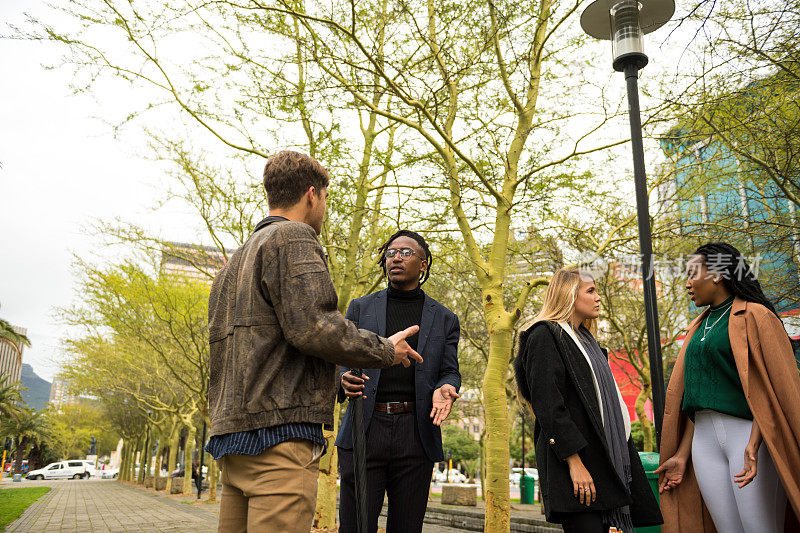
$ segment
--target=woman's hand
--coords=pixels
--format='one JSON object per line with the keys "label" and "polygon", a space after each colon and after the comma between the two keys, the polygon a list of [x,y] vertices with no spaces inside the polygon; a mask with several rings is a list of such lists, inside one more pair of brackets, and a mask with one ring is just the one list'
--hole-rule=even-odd
{"label": "woman's hand", "polygon": [[588,506],[596,500],[596,490],[591,476],[577,453],[566,458],[569,468],[570,474],[572,481],[574,494],[579,500],[583,504]]}
{"label": "woman's hand", "polygon": [[682,456],[676,455],[667,460],[653,472],[659,475],[659,494],[677,487],[682,482],[685,472],[688,460]]}
{"label": "woman's hand", "polygon": [[749,484],[755,477],[757,473],[757,469],[758,451],[763,440],[763,436],[759,425],[755,419],[752,426],[750,439],[745,449],[744,456],[744,467],[742,471],[734,476],[734,481],[738,484],[740,489]]}
{"label": "woman's hand", "polygon": [[746,447],[744,454],[744,467],[741,472],[734,476],[734,480],[738,485],[740,489],[743,488],[751,482],[757,474],[758,446],[751,443]]}

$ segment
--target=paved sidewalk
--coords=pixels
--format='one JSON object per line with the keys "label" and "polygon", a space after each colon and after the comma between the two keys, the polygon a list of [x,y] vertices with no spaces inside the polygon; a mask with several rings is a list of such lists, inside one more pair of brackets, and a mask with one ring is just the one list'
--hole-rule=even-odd
{"label": "paved sidewalk", "polygon": [[[194,503],[194,496],[171,496],[112,480],[89,479],[84,480],[26,481],[16,484],[5,479],[0,484],[0,490],[36,486],[48,486],[53,488],[27,509],[20,518],[6,527],[6,532],[58,532],[103,533],[131,531],[148,533],[161,532],[210,533],[216,531],[219,504]],[[422,533],[454,533],[469,530],[482,530],[482,500],[477,508],[459,508],[457,517],[449,516],[454,508],[430,501]],[[518,531],[548,533],[553,530],[544,526],[537,508],[515,504],[512,508],[512,516],[516,522],[533,520]],[[385,527],[385,515],[379,519],[380,531]]]}
{"label": "paved sidewalk", "polygon": [[20,518],[6,527],[6,532],[121,532],[125,531],[148,532],[184,532],[203,533],[216,531],[216,514],[194,505],[188,505],[172,498],[128,486],[115,480],[91,480],[26,481],[21,483],[1,483],[0,489],[36,486],[49,486],[53,489],[38,500],[26,510]]}

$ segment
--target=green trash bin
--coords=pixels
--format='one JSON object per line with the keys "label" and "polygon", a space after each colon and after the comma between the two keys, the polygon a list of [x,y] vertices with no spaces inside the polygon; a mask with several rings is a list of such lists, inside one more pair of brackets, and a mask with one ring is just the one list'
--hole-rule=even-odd
{"label": "green trash bin", "polygon": [[[659,454],[654,452],[638,452],[648,481],[657,501],[659,501],[658,484],[658,475],[653,473],[659,466]],[[649,527],[641,527],[635,528],[636,533],[660,533],[662,527],[658,526],[651,526]]]}
{"label": "green trash bin", "polygon": [[534,504],[535,490],[535,478],[526,475],[522,475],[520,481],[520,488],[521,492],[520,499],[522,504]]}

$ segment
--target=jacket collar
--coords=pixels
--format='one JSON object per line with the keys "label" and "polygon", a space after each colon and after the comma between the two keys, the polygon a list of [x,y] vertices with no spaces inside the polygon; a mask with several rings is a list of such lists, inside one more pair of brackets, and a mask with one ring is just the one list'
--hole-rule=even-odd
{"label": "jacket collar", "polygon": [[747,301],[737,296],[736,296],[733,303],[731,310],[731,314],[735,314],[737,315],[741,314],[745,312],[747,307]]}
{"label": "jacket collar", "polygon": [[283,221],[290,221],[286,218],[281,216],[267,216],[258,223],[254,228],[253,233],[254,233],[273,223]]}

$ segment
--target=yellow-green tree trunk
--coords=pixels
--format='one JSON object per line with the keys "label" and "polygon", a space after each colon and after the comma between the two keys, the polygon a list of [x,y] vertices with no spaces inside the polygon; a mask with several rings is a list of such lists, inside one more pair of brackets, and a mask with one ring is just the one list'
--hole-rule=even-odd
{"label": "yellow-green tree trunk", "polygon": [[149,466],[148,463],[148,458],[147,449],[149,446],[149,439],[145,438],[142,444],[140,452],[140,457],[139,462],[140,466],[137,478],[137,484],[144,484],[144,480],[148,471]]}
{"label": "yellow-green tree trunk", "polygon": [[334,529],[336,525],[336,504],[338,489],[336,482],[338,477],[338,455],[333,444],[337,435],[340,418],[340,410],[337,404],[334,414],[334,424],[333,431],[325,431],[324,434],[328,447],[325,455],[320,459],[317,502],[314,521],[314,527],[321,529]]}
{"label": "yellow-green tree trunk", "polygon": [[217,500],[217,491],[218,475],[219,471],[217,467],[216,462],[213,458],[209,456],[208,471],[209,492],[209,496],[208,501],[213,502]]}
{"label": "yellow-green tree trunk", "polygon": [[130,467],[128,479],[129,481],[136,482],[136,478],[137,470],[136,472],[137,455],[139,448],[139,439],[134,443],[132,443],[131,450]]}
{"label": "yellow-green tree trunk", "polygon": [[192,491],[192,455],[195,445],[196,427],[192,424],[187,425],[188,433],[184,448],[184,476],[182,494],[190,494]]}
{"label": "yellow-green tree trunk", "polygon": [[123,440],[123,445],[120,451],[120,463],[118,472],[117,479],[124,482],[127,462],[127,454],[129,445],[127,440]]}
{"label": "yellow-green tree trunk", "polygon": [[[174,471],[176,464],[180,433],[178,424],[175,423],[170,438],[168,459],[167,468],[167,477]],[[167,493],[170,493],[172,485],[173,478],[168,477],[167,480],[165,489]]]}
{"label": "yellow-green tree trunk", "polygon": [[650,396],[651,387],[649,382],[641,384],[644,385],[635,402],[635,410],[640,423],[643,436],[643,451],[648,452],[654,451],[654,429],[652,424],[646,415],[645,406],[646,401]]}
{"label": "yellow-green tree trunk", "polygon": [[156,452],[154,467],[153,481],[153,485],[154,491],[158,485],[158,481],[160,477],[162,458],[163,444],[159,443],[158,449]]}
{"label": "yellow-green tree trunk", "polygon": [[485,445],[486,471],[484,500],[486,505],[485,518],[485,531],[493,533],[509,532],[510,528],[509,450],[510,431],[505,383],[508,370],[512,344],[513,331],[505,310],[493,317],[491,310],[487,310],[487,324],[489,331],[489,356],[483,382],[483,392],[486,427]]}

